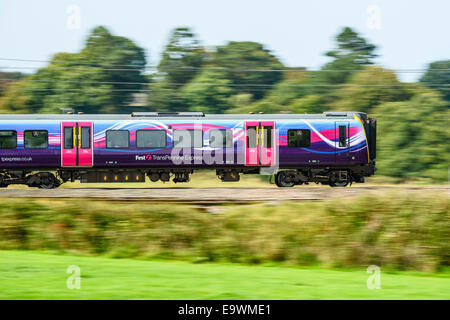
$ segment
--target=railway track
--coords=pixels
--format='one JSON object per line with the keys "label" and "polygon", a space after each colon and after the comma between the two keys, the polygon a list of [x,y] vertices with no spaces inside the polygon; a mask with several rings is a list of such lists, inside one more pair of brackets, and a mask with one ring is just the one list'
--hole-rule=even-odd
{"label": "railway track", "polygon": [[213,204],[238,203],[292,201],[319,200],[324,200],[332,198],[351,198],[360,196],[390,193],[417,195],[428,193],[436,194],[440,193],[450,195],[450,187],[446,186],[365,186],[361,187],[340,188],[318,187],[274,188],[209,188],[205,189],[193,188],[131,188],[127,189],[109,188],[65,188],[51,190],[39,189],[0,189],[0,198],[32,198],[55,199],[75,199],[79,198],[97,200],[130,201],[161,202],[168,202],[202,204]]}

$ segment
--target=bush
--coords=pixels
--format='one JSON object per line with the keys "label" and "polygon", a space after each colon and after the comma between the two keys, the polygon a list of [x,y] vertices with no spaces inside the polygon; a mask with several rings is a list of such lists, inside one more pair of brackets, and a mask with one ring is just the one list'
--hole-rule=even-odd
{"label": "bush", "polygon": [[0,199],[0,249],[48,250],[81,254],[103,254],[119,258],[134,258],[181,259],[193,261],[223,261],[248,263],[281,262],[303,265],[321,264],[334,267],[367,265],[374,264],[391,268],[435,271],[450,264],[450,236],[449,201],[447,197],[426,195],[419,198],[392,195],[388,197],[365,197],[349,201],[332,200],[321,202],[284,203],[280,205],[256,205],[227,207],[222,214],[210,214],[186,205],[167,204],[115,203],[100,201],[52,201],[30,200],[26,202],[9,199]]}
{"label": "bush", "polygon": [[438,92],[428,89],[423,89],[423,92],[419,92],[410,100],[406,102],[392,102],[381,104],[374,109],[374,113],[377,117],[377,169],[377,174],[406,179],[420,177],[435,181],[444,182],[448,181],[448,164],[450,160],[450,130],[444,124],[450,115],[449,103],[442,99]]}

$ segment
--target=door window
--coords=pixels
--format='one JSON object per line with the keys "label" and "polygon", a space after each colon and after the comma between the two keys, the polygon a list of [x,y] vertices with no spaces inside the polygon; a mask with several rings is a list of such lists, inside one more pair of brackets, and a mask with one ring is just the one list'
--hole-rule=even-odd
{"label": "door window", "polygon": [[257,127],[255,126],[250,126],[248,127],[247,128],[247,147],[250,148],[257,148]]}
{"label": "door window", "polygon": [[340,125],[339,128],[339,147],[346,147],[347,145],[347,136],[346,134],[347,126]]}
{"label": "door window", "polygon": [[73,149],[74,147],[74,138],[73,134],[74,128],[72,127],[64,127],[64,148],[67,149]]}
{"label": "door window", "polygon": [[81,127],[81,148],[84,149],[90,149],[91,147],[91,138],[90,127]]}
{"label": "door window", "polygon": [[262,147],[267,148],[272,148],[272,143],[273,139],[272,135],[273,127],[271,126],[266,126],[264,127],[263,128],[263,143]]}

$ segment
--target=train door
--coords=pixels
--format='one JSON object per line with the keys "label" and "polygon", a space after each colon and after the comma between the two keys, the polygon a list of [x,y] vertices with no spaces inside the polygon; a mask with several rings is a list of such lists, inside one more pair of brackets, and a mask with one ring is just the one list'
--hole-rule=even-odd
{"label": "train door", "polygon": [[336,162],[341,162],[348,161],[350,156],[350,126],[348,121],[335,121],[335,158]]}
{"label": "train door", "polygon": [[62,167],[93,167],[93,124],[90,122],[61,122],[61,163]]}
{"label": "train door", "polygon": [[259,122],[246,122],[245,128],[246,140],[246,165],[259,165],[259,150],[258,146],[259,142]]}
{"label": "train door", "polygon": [[261,141],[260,148],[260,161],[261,165],[271,165],[275,164],[275,122],[261,122],[260,127],[261,128],[260,133],[261,136],[260,141]]}
{"label": "train door", "polygon": [[275,122],[269,122],[246,122],[245,126],[246,144],[246,165],[258,165],[269,166],[275,164]]}

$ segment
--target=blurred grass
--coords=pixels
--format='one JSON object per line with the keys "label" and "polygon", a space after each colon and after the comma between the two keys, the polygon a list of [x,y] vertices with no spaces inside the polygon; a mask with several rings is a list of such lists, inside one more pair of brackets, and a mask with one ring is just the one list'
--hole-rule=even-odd
{"label": "blurred grass", "polygon": [[[170,261],[144,261],[124,259],[119,260],[97,257],[84,257],[68,255],[56,255],[19,251],[0,251],[0,299],[450,299],[450,280],[449,273],[438,278],[427,274],[411,274],[407,272],[391,273],[381,271],[381,290],[369,290],[366,286],[368,275],[365,268],[344,271],[273,266],[246,266],[234,264],[198,264]],[[77,265],[81,270],[81,288],[69,290],[66,286],[66,281],[69,276],[66,272],[69,265]]]}
{"label": "blurred grass", "polygon": [[177,204],[146,204],[142,202],[121,202],[70,200],[0,199],[0,249],[12,249],[43,250],[90,255],[104,255],[117,258],[169,259],[202,262],[231,262],[257,264],[271,262],[293,265],[317,265],[331,267],[366,266],[372,264],[399,270],[439,271],[450,265],[450,229],[449,198],[445,195],[428,193],[418,197],[394,193],[380,196],[370,196],[354,199],[293,203],[217,206],[209,214],[199,207]]}

